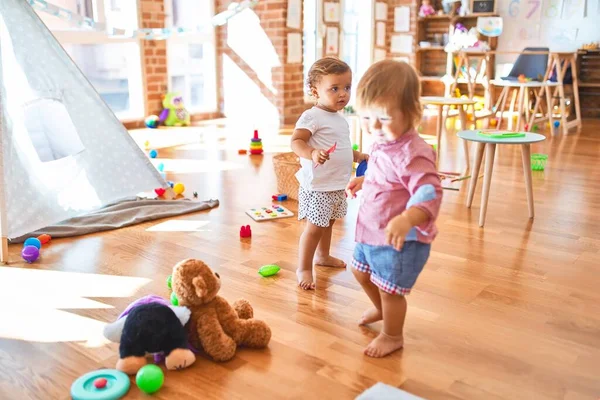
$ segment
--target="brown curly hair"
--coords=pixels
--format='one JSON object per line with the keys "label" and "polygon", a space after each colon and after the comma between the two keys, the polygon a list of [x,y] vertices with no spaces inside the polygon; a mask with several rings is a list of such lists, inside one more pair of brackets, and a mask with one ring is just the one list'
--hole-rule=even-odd
{"label": "brown curly hair", "polygon": [[323,76],[334,74],[337,75],[342,74],[351,70],[349,65],[337,57],[327,56],[316,61],[309,70],[306,84],[309,94],[313,95],[313,91]]}

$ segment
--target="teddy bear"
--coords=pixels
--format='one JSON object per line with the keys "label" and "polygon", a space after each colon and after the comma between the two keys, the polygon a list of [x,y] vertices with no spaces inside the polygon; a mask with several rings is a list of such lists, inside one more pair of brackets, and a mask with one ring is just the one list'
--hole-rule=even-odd
{"label": "teddy bear", "polygon": [[184,307],[175,307],[159,296],[149,295],[135,301],[128,306],[114,322],[106,325],[104,329],[104,336],[112,342],[120,343],[119,348],[119,358],[115,368],[129,375],[136,374],[140,368],[146,365],[146,354],[153,354],[156,362],[160,361],[164,355],[167,369],[176,370],[185,368],[195,363],[195,355],[189,348],[187,341],[187,332],[184,326],[190,318],[190,311]]}
{"label": "teddy bear", "polygon": [[173,267],[172,282],[172,289],[178,300],[180,306],[187,307],[191,312],[190,320],[187,325],[189,342],[192,346],[201,349],[215,361],[227,361],[233,358],[239,345],[253,348],[266,348],[271,338],[271,330],[265,322],[254,319],[252,306],[245,300],[238,300],[232,306],[222,297],[218,295],[221,285],[221,277],[202,261],[195,259],[186,259],[178,263]]}

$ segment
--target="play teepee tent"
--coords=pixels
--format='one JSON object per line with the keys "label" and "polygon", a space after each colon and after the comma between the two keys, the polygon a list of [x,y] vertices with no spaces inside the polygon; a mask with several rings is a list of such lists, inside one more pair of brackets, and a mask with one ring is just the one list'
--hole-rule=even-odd
{"label": "play teepee tent", "polygon": [[166,185],[163,179],[121,124],[25,0],[0,0],[0,234],[2,238],[1,259],[5,262],[7,255],[7,238],[15,238],[75,216],[81,215],[123,198]]}

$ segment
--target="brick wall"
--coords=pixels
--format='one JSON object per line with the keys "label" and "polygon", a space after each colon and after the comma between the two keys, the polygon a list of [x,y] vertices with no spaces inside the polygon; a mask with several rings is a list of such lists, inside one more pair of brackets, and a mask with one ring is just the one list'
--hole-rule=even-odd
{"label": "brick wall", "polygon": [[[277,55],[280,65],[271,69],[272,89],[259,80],[257,72],[228,45],[228,27],[225,25],[217,28],[217,57],[218,81],[220,89],[218,104],[222,107],[227,100],[223,89],[224,83],[228,78],[224,69],[224,57],[228,58],[259,88],[260,92],[277,110],[281,124],[290,124],[295,122],[298,117],[308,106],[304,104],[303,95],[303,68],[302,63],[292,64],[287,64],[287,34],[294,32],[302,33],[301,29],[296,30],[286,27],[287,15],[287,0],[261,0],[252,11],[258,16],[261,30],[265,33]],[[226,9],[230,0],[215,0],[215,12],[219,13]],[[251,47],[256,44],[252,43],[249,35],[248,43],[242,45]],[[248,107],[255,105],[252,101],[249,101]]]}
{"label": "brick wall", "polygon": [[[166,56],[167,43],[163,40],[141,40],[142,62],[142,66],[144,77],[144,95],[146,115],[154,114],[158,115],[162,109],[162,96],[168,89],[167,54]],[[140,28],[163,28],[165,25],[165,15],[164,0],[139,0]]]}
{"label": "brick wall", "polygon": [[[410,63],[415,67],[415,51],[417,47],[416,38],[416,29],[417,25],[418,9],[420,5],[420,1],[412,0],[387,0],[388,6],[388,15],[386,31],[386,38],[387,58],[395,59],[396,58],[404,57],[408,58]],[[394,19],[395,7],[400,6],[410,6],[410,28],[408,32],[394,32]],[[392,36],[396,34],[402,34],[411,35],[413,39],[412,53],[408,54],[394,53],[391,49]]]}

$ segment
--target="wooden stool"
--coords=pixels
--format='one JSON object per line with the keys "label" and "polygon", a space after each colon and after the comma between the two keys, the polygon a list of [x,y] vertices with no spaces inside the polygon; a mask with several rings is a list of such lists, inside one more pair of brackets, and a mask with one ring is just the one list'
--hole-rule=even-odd
{"label": "wooden stool", "polygon": [[[436,152],[437,154],[436,161],[439,165],[439,159],[441,143],[441,136],[445,125],[446,117],[443,112],[445,106],[457,106],[459,112],[461,123],[461,129],[466,130],[467,119],[465,107],[472,106],[477,102],[473,100],[449,97],[429,96],[423,96],[420,99],[422,106],[431,105],[437,106],[438,110],[436,130],[437,144]],[[463,146],[465,154],[466,168],[468,170],[470,166],[469,147],[467,142],[463,140]]]}
{"label": "wooden stool", "polygon": [[[569,129],[575,127],[579,130],[582,126],[581,117],[578,86],[577,63],[577,52],[570,52],[566,53],[558,52],[552,52],[550,56],[548,67],[543,81],[548,80],[554,68],[556,68],[557,86],[554,90],[553,97],[558,93],[559,105],[561,117],[561,122],[563,134],[568,134]],[[564,77],[569,66],[571,65],[573,93],[576,118],[570,122],[567,122],[566,115],[566,101],[564,89]]]}
{"label": "wooden stool", "polygon": [[[492,85],[503,88],[494,107],[495,113],[500,113],[498,123],[496,129],[501,129],[503,115],[505,111],[507,100],[512,90],[512,97],[509,109],[510,115],[508,119],[508,130],[512,130],[517,131],[522,130],[522,117],[529,123],[529,129],[531,131],[532,123],[542,99],[545,98],[548,109],[546,118],[552,125],[552,100],[550,91],[550,87],[558,87],[559,83],[549,82],[542,82],[534,81],[524,82],[505,80],[493,80]],[[536,101],[532,118],[530,118],[530,110],[528,105],[524,105],[529,97],[529,89],[535,89],[539,89],[539,91],[534,90]],[[513,126],[513,115],[515,111],[515,103],[518,102],[517,119],[516,127]]]}
{"label": "wooden stool", "polygon": [[526,133],[525,137],[507,138],[490,138],[479,135],[477,130],[467,130],[458,132],[457,136],[466,141],[472,141],[477,143],[475,159],[472,167],[467,202],[467,208],[471,207],[485,148],[486,159],[485,164],[483,192],[482,193],[479,226],[483,227],[485,223],[487,208],[492,176],[496,145],[521,145],[523,170],[525,179],[529,213],[529,219],[534,218],[534,206],[532,182],[531,161],[531,154],[530,145],[545,140],[545,136],[534,133]]}
{"label": "wooden stool", "polygon": [[[481,85],[484,90],[484,110],[476,113],[475,104],[471,105],[474,125],[480,119],[486,119],[494,114],[489,109],[491,105],[490,77],[490,68],[493,64],[490,59],[492,54],[491,52],[473,51],[463,51],[457,53],[457,60],[456,71],[453,78],[446,85],[446,96],[453,96],[456,88],[459,83],[466,83],[468,90],[468,99],[473,100],[475,93],[475,85]],[[472,59],[478,60],[472,76],[470,69]],[[456,114],[451,113],[447,116],[455,116]],[[465,71],[461,71],[464,66]]]}

